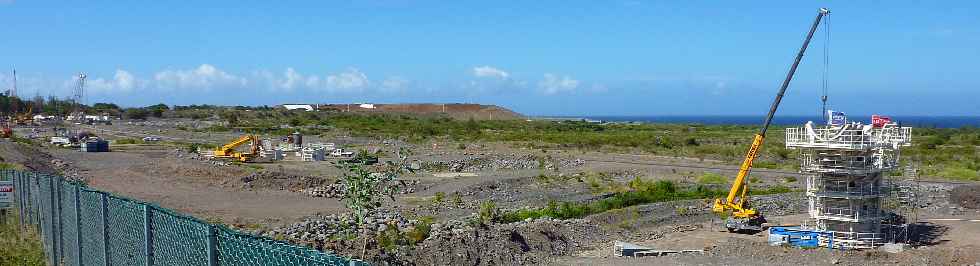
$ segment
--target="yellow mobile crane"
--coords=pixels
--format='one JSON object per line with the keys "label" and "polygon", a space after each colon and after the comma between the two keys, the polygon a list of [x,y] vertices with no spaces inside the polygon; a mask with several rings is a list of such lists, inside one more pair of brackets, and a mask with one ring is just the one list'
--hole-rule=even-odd
{"label": "yellow mobile crane", "polygon": [[[228,158],[237,160],[243,162],[248,162],[255,158],[258,154],[260,146],[260,139],[255,135],[247,134],[229,143],[217,148],[213,151],[215,158]],[[250,142],[251,146],[248,153],[239,152],[235,151],[235,148]]]}
{"label": "yellow mobile crane", "polygon": [[768,128],[783,96],[808,46],[810,41],[822,18],[830,13],[828,9],[821,8],[805,39],[770,108],[760,132],[756,134],[740,168],[736,178],[726,198],[714,200],[713,212],[727,215],[726,226],[730,232],[755,232],[763,230],[762,226],[766,221],[762,214],[749,206],[747,197],[748,187],[746,182],[754,161],[757,156],[762,145]]}

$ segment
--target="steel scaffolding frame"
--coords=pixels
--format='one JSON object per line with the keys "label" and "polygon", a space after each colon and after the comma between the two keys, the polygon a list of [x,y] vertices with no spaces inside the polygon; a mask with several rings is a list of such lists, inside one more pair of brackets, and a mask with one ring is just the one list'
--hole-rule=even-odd
{"label": "steel scaffolding frame", "polygon": [[810,219],[803,224],[803,228],[830,233],[821,235],[819,245],[833,248],[856,249],[873,248],[894,239],[886,232],[882,232],[882,224],[889,216],[883,205],[884,200],[894,193],[884,181],[883,175],[897,168],[900,156],[900,147],[911,145],[911,128],[898,126],[893,123],[878,127],[856,123],[816,127],[811,122],[803,127],[786,129],[786,148],[799,150],[800,170],[806,178],[806,194],[808,199]]}

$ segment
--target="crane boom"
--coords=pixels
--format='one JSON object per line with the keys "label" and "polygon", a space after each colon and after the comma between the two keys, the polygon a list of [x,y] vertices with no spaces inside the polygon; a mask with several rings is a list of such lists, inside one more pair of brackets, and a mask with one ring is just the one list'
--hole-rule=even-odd
{"label": "crane boom", "polygon": [[[215,149],[213,152],[214,158],[233,158],[243,162],[248,161],[258,154],[260,143],[258,136],[249,134],[248,135],[244,135],[233,141]],[[236,148],[247,143],[252,143],[248,153],[235,152],[235,147]]]}
{"label": "crane boom", "polygon": [[753,230],[762,230],[761,226],[765,221],[761,214],[746,206],[748,187],[745,181],[751,170],[754,160],[758,155],[769,127],[781,101],[814,34],[823,17],[829,14],[829,10],[821,7],[796,57],[771,105],[762,127],[755,136],[740,167],[735,180],[726,198],[722,199],[716,199],[713,210],[719,213],[730,213],[726,225],[730,231]]}

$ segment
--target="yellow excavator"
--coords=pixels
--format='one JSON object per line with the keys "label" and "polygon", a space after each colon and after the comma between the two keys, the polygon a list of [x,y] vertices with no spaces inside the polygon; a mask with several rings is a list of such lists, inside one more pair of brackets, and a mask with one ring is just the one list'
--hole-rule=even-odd
{"label": "yellow excavator", "polygon": [[[213,152],[215,158],[233,159],[242,162],[249,162],[259,155],[260,143],[260,139],[255,135],[247,134],[249,135],[244,135],[233,141],[215,149]],[[238,147],[247,143],[250,143],[249,152],[239,152],[235,150]]]}
{"label": "yellow excavator", "polygon": [[821,8],[806,37],[803,44],[783,82],[770,108],[760,132],[756,134],[740,168],[736,178],[726,198],[716,199],[713,206],[713,211],[727,216],[726,227],[730,232],[757,232],[763,230],[762,225],[767,222],[763,215],[748,205],[748,194],[747,177],[751,171],[754,159],[757,157],[763,143],[767,130],[771,123],[774,115],[787,88],[794,75],[799,64],[822,18],[830,13],[828,9]]}
{"label": "yellow excavator", "polygon": [[16,114],[14,118],[15,124],[20,125],[31,125],[34,123],[32,106],[28,106],[28,108],[26,112],[20,114]]}

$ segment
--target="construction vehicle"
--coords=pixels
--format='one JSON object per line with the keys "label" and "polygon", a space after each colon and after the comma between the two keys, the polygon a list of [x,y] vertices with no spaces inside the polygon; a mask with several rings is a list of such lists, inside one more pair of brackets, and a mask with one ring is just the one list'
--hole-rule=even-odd
{"label": "construction vehicle", "polygon": [[34,123],[32,106],[28,106],[28,108],[26,112],[20,114],[16,114],[14,118],[14,120],[15,124],[20,125],[33,125]]}
{"label": "construction vehicle", "polygon": [[[233,141],[215,149],[213,153],[214,158],[218,158],[233,159],[242,162],[249,162],[259,155],[259,150],[261,146],[260,139],[255,135],[247,134],[249,135],[244,135]],[[235,150],[238,147],[247,143],[251,144],[249,152],[239,152]]]}
{"label": "construction vehicle", "polygon": [[9,124],[5,118],[0,117],[0,138],[11,138],[13,135],[13,131],[9,125]]}
{"label": "construction vehicle", "polygon": [[806,37],[774,100],[766,117],[763,126],[755,136],[730,190],[726,198],[714,200],[713,212],[726,215],[726,228],[731,232],[756,232],[761,231],[766,220],[762,214],[749,206],[747,177],[751,171],[754,159],[758,156],[769,126],[784,94],[822,18],[830,13],[827,8],[821,8]]}

